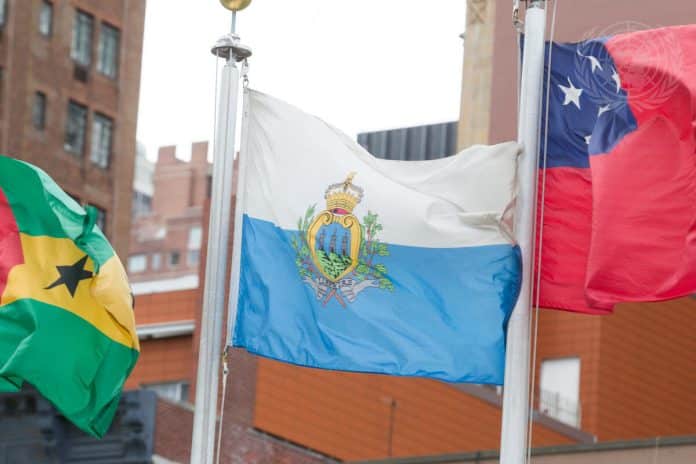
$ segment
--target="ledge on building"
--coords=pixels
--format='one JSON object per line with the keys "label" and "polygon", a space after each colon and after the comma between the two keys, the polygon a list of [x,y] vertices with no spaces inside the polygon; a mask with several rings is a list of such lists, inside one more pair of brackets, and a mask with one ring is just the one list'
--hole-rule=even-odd
{"label": "ledge on building", "polygon": [[[683,454],[686,459],[696,454],[696,434],[687,436],[661,437],[646,439],[627,440],[584,444],[563,445],[533,448],[531,452],[531,456],[559,456],[553,463],[578,462],[576,458],[561,461],[561,457],[586,453],[591,453],[593,457],[588,456],[583,462],[601,463],[608,462],[616,463],[623,462],[635,462],[631,460],[621,459],[614,453],[624,451],[638,451],[642,449],[649,453],[651,458],[655,456],[655,451],[664,448],[689,448]],[[491,450],[447,455],[401,458],[386,459],[355,462],[353,464],[462,464],[472,462],[484,464],[491,462],[497,462],[500,456],[498,450]],[[678,463],[694,462],[690,460],[671,460],[663,462]],[[610,457],[600,460],[600,453],[613,453]],[[635,459],[635,456],[625,456],[629,459]]]}
{"label": "ledge on building", "polygon": [[142,295],[178,291],[196,289],[199,287],[199,278],[197,274],[191,274],[187,275],[168,279],[163,279],[131,283],[131,290],[135,296]]}
{"label": "ledge on building", "polygon": [[192,320],[184,320],[182,321],[176,321],[161,323],[145,324],[136,326],[136,331],[140,340],[168,338],[183,336],[193,334],[195,327],[195,322]]}

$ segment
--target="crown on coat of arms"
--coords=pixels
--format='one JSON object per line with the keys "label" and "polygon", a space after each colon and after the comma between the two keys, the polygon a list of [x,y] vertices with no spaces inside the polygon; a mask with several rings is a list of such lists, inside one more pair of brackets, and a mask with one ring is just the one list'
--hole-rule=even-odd
{"label": "crown on coat of arms", "polygon": [[338,210],[340,212],[350,214],[363,197],[363,189],[357,186],[352,184],[353,179],[356,173],[352,171],[343,182],[330,185],[326,190],[325,195],[327,210],[332,211]]}

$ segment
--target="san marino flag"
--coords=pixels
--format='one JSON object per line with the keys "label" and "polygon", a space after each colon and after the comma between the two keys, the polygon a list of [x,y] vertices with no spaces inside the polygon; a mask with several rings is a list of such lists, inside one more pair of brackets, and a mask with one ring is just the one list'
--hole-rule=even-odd
{"label": "san marino flag", "polygon": [[237,314],[232,344],[265,357],[305,366],[330,369],[437,378],[448,381],[499,384],[503,381],[506,325],[521,286],[521,260],[519,250],[511,237],[512,208],[516,183],[516,159],[520,149],[516,143],[473,147],[446,159],[414,162],[378,160],[342,133],[322,121],[272,97],[247,90],[237,209],[242,235],[236,251],[242,254],[231,295],[237,295]]}

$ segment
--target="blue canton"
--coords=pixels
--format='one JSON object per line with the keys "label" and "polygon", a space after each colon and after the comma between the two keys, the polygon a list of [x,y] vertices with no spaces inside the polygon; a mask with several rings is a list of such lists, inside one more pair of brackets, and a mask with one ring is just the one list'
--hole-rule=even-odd
{"label": "blue canton", "polygon": [[[551,68],[549,72],[549,47],[546,47],[543,107],[542,116],[546,114],[547,87],[548,73],[551,72],[548,120],[548,151],[546,164],[548,168],[561,167],[589,168],[589,155],[608,154],[623,137],[637,128],[637,122],[628,104],[626,91],[621,86],[620,73],[605,45],[607,39],[596,39],[584,42],[568,44],[553,44],[551,56]],[[546,124],[542,119],[542,130],[540,167],[544,167],[544,147]]]}

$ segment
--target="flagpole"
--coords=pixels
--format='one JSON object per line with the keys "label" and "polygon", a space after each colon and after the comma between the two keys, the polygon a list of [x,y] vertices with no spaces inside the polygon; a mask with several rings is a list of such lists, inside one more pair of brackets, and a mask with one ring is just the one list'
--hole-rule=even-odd
{"label": "flagpole", "polygon": [[525,21],[525,33],[518,122],[518,139],[524,149],[519,161],[518,175],[519,181],[515,222],[515,237],[521,249],[523,268],[523,276],[521,292],[508,324],[500,458],[500,464],[522,464],[526,462],[528,441],[530,357],[530,330],[532,279],[534,253],[534,225],[536,205],[540,121],[542,92],[546,19],[545,0],[528,0]]}
{"label": "flagpole", "polygon": [[231,32],[219,39],[211,50],[213,54],[227,61],[222,71],[217,105],[216,126],[214,145],[213,176],[202,313],[193,429],[190,462],[194,464],[212,464],[214,458],[215,428],[217,416],[218,387],[226,288],[227,264],[227,253],[229,241],[232,188],[239,81],[239,71],[235,63],[251,56],[251,50],[240,43],[239,36],[234,33],[236,25],[236,12],[248,5],[249,1],[222,1],[223,5],[232,11]]}

